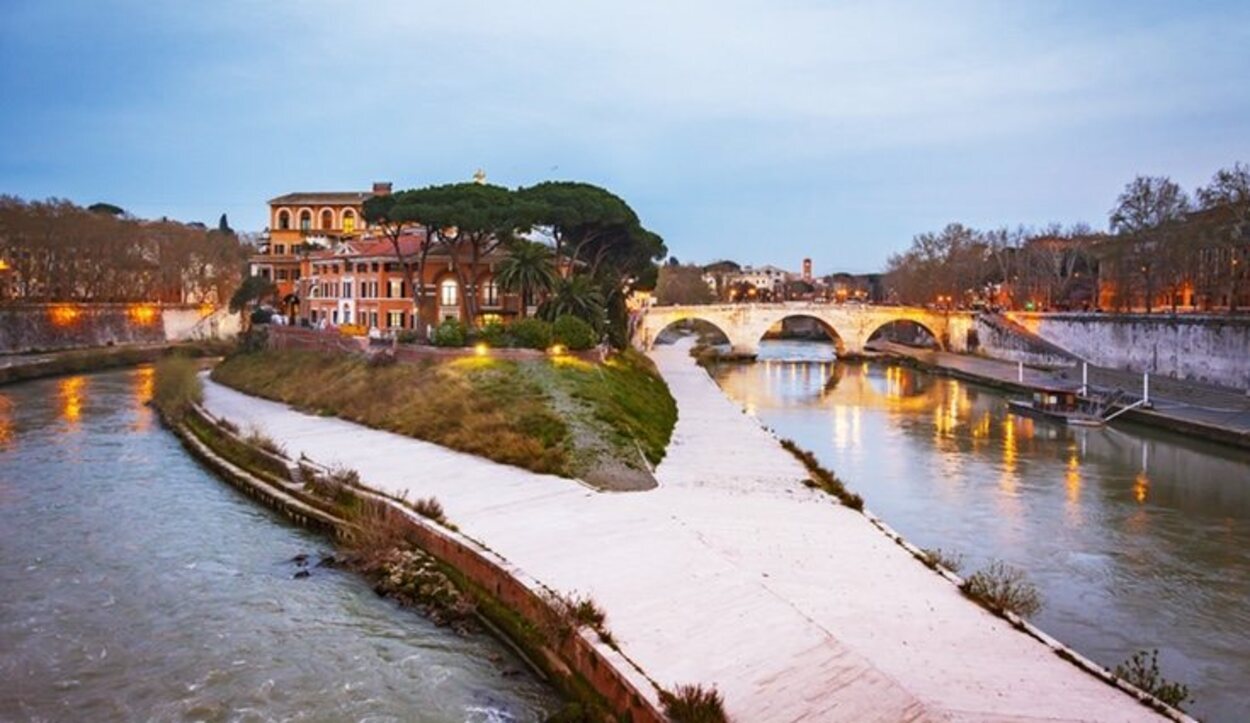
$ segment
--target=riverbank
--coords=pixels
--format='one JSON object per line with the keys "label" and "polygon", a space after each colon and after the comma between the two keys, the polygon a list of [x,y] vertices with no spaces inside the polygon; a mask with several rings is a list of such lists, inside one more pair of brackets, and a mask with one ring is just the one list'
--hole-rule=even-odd
{"label": "riverbank", "polygon": [[651,468],[663,458],[676,418],[675,404],[650,361],[632,349],[597,363],[562,355],[520,359],[502,358],[494,351],[452,360],[379,363],[361,353],[270,349],[232,355],[212,371],[213,380],[250,394],[288,403],[304,411],[348,419],[532,471],[576,478],[596,488],[615,491],[647,489],[656,486]]}
{"label": "riverbank", "polygon": [[391,495],[435,496],[463,533],[485,543],[515,569],[553,589],[590,595],[607,614],[607,625],[622,653],[662,687],[694,682],[717,687],[731,716],[744,720],[800,719],[905,720],[932,717],[995,719],[1030,716],[1062,720],[1144,720],[1155,715],[1140,703],[1056,655],[1051,649],[967,600],[951,582],[933,573],[864,516],[803,485],[808,472],[763,429],[728,400],[682,347],[659,349],[653,355],[678,404],[679,420],[667,455],[656,471],[660,487],[643,493],[599,494],[557,477],[532,473],[337,419],[312,416],[208,382],[204,405],[215,415],[262,428],[294,454],[357,470],[365,484]]}
{"label": "riverbank", "polygon": [[[1244,449],[1250,449],[1250,398],[1233,390],[1225,390],[1211,386],[1151,376],[1151,409],[1136,408],[1125,411],[1118,419],[1197,437]],[[1037,389],[1079,385],[1081,371],[1040,369],[1026,366],[1021,382],[1017,364],[969,355],[913,348],[897,344],[884,343],[876,357],[900,362],[931,373],[948,376],[1014,393],[1031,394]],[[1117,388],[1140,394],[1142,375],[1090,367],[1090,384],[1106,391]]]}
{"label": "riverbank", "polygon": [[196,341],[192,342],[118,346],[41,353],[8,355],[0,356],[0,385],[54,376],[87,373],[154,362],[160,358],[176,352],[182,352],[195,357],[220,355],[233,346],[227,342]]}

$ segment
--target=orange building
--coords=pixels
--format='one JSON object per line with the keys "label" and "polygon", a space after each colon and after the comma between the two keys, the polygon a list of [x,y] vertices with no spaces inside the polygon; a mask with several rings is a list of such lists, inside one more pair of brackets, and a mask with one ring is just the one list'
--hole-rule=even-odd
{"label": "orange building", "polygon": [[[306,311],[300,315],[314,325],[355,325],[387,331],[432,327],[449,318],[468,323],[464,293],[473,294],[476,300],[477,324],[508,321],[519,313],[520,301],[517,295],[503,293],[494,280],[494,267],[504,255],[496,253],[481,258],[465,289],[454,270],[451,255],[439,244],[429,249],[420,278],[423,297],[419,314],[415,310],[415,292],[405,281],[405,274],[390,240],[366,235],[361,238],[342,241],[330,249],[314,252],[308,259],[306,276],[301,285]],[[426,241],[423,233],[413,232],[400,237],[400,252],[404,259],[417,259]]]}
{"label": "orange building", "polygon": [[330,248],[343,241],[360,237],[366,228],[363,216],[363,204],[370,196],[390,194],[392,184],[378,182],[370,192],[296,192],[277,197],[268,201],[270,217],[267,236],[259,252],[250,258],[250,275],[266,277],[274,282],[284,309],[291,304],[299,305],[298,282],[308,274],[308,257],[319,249]]}

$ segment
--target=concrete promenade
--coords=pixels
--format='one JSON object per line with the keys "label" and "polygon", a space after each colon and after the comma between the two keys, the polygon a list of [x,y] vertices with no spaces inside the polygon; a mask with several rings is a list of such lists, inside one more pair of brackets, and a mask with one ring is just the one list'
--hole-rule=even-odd
{"label": "concrete promenade", "polygon": [[600,493],[563,478],[539,475],[336,419],[311,416],[206,382],[205,407],[243,426],[256,425],[287,446],[288,453],[357,469],[365,483],[388,492],[437,497],[460,529],[552,588],[590,594],[608,613],[608,625],[623,651],[661,686],[691,683],[717,686],[736,721],[900,721],[923,720],[1012,721],[1137,721],[1162,719],[1136,701],[1058,657],[1051,650],[965,599],[952,584],[927,569],[862,516],[801,485],[806,471],[753,419],[728,400],[680,346],[657,349],[653,354],[677,401],[680,417],[668,455],[657,471],[660,487],[646,492]]}

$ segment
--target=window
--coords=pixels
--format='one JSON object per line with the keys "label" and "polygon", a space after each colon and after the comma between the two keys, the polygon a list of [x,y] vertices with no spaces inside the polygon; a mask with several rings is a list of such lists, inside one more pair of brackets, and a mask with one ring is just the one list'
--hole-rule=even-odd
{"label": "window", "polygon": [[353,285],[351,281],[345,281],[342,285],[342,298],[352,298],[352,289]]}
{"label": "window", "polygon": [[287,269],[277,269],[276,272],[276,280],[283,281],[287,280]]}
{"label": "window", "polygon": [[392,279],[387,281],[387,298],[404,298],[404,282],[400,279]]}
{"label": "window", "polygon": [[499,289],[497,284],[493,278],[484,284],[482,288],[483,305],[490,307],[499,306]]}
{"label": "window", "polygon": [[403,328],[404,314],[400,311],[389,311],[387,314],[387,328]]}
{"label": "window", "polygon": [[441,284],[440,288],[441,292],[440,299],[442,306],[455,306],[458,302],[458,282],[454,279],[446,279]]}
{"label": "window", "polygon": [[350,233],[354,232],[355,226],[355,216],[353,211],[351,209],[344,211],[342,225],[344,233]]}
{"label": "window", "polygon": [[370,313],[370,327],[378,327],[378,312],[374,311]]}
{"label": "window", "polygon": [[333,212],[329,209],[324,209],[321,214],[321,230],[329,230],[333,228]]}
{"label": "window", "polygon": [[290,229],[291,220],[289,210],[284,209],[279,212],[277,225],[280,230],[286,230]]}
{"label": "window", "polygon": [[300,212],[299,226],[301,231],[307,231],[311,230],[312,219],[311,212],[307,210],[304,210]]}
{"label": "window", "polygon": [[285,255],[286,251],[286,246],[283,244],[276,244],[274,247],[274,255]]}
{"label": "window", "polygon": [[332,311],[332,322],[337,325],[339,321],[339,314],[337,308]]}

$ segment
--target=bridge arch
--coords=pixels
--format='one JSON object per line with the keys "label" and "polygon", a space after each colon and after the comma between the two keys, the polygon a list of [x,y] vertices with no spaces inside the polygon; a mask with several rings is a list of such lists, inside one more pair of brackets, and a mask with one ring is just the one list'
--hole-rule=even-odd
{"label": "bridge arch", "polygon": [[[932,340],[932,346],[938,350],[945,350],[948,345],[941,334],[925,322],[912,318],[903,316],[896,318],[883,320],[873,326],[865,339],[865,344],[883,337],[889,338],[891,332],[901,332],[904,336],[918,328]],[[899,341],[899,343],[909,344],[909,341]]]}
{"label": "bridge arch", "polygon": [[783,313],[777,316],[768,327],[755,341],[757,343],[768,338],[770,334],[778,333],[782,330],[786,322],[792,320],[807,320],[815,323],[816,327],[820,329],[834,346],[838,357],[846,354],[846,341],[830,321],[814,314],[797,311],[792,313]]}
{"label": "bridge arch", "polygon": [[733,344],[732,339],[723,325],[697,314],[687,314],[685,315],[675,315],[671,318],[665,319],[662,326],[657,326],[653,331],[650,345],[667,343],[661,338],[667,332],[673,330],[677,325],[691,322],[695,322],[705,327],[709,327],[723,337],[726,344]]}

